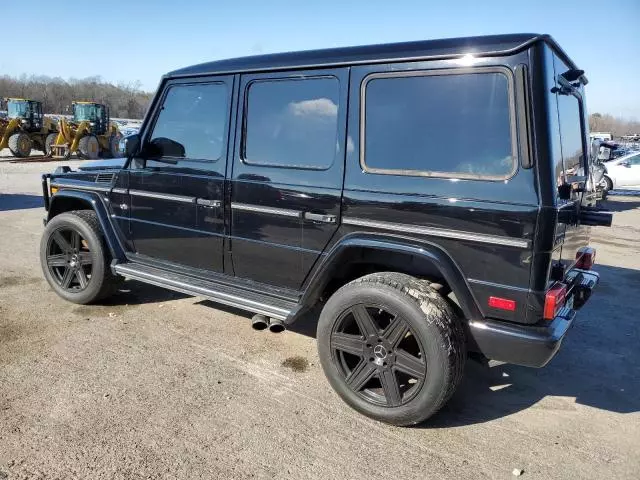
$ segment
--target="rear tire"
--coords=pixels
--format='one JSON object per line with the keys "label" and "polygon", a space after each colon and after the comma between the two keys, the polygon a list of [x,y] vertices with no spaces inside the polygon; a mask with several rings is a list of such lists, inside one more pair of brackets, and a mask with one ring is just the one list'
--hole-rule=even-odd
{"label": "rear tire", "polygon": [[78,144],[78,148],[79,156],[85,159],[94,160],[99,158],[100,150],[100,145],[98,139],[93,135],[88,135],[82,138],[81,138]]}
{"label": "rear tire", "polygon": [[45,140],[45,152],[44,152],[46,156],[51,156],[53,155],[53,151],[52,146],[54,145],[58,135],[57,133],[51,133],[49,134],[48,134]]}
{"label": "rear tire", "polygon": [[110,256],[104,242],[97,216],[93,210],[77,210],[60,214],[49,221],[43,234],[40,245],[40,260],[44,275],[53,290],[61,297],[74,303],[83,304],[94,302],[115,293],[123,279],[113,274],[110,267]]}
{"label": "rear tire", "polygon": [[111,158],[121,158],[120,143],[121,135],[112,135],[109,139],[109,154]]}
{"label": "rear tire", "polygon": [[329,382],[346,403],[359,412],[377,420],[400,426],[416,424],[436,413],[447,401],[460,383],[466,358],[466,342],[460,319],[456,315],[452,306],[427,282],[401,273],[386,272],[372,274],[355,280],[339,289],[327,302],[321,314],[317,331],[318,348],[321,364]]}
{"label": "rear tire", "polygon": [[28,134],[20,132],[21,133],[16,133],[10,136],[8,143],[11,153],[16,157],[24,158],[29,157],[31,152],[32,146],[32,142]]}

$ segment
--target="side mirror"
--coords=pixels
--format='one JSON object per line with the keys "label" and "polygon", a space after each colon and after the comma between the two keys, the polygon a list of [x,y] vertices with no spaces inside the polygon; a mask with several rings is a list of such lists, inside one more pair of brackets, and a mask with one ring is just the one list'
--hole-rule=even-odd
{"label": "side mirror", "polygon": [[148,159],[156,160],[167,156],[168,163],[176,163],[178,158],[185,158],[185,149],[182,144],[171,139],[163,137],[154,138],[154,139],[144,146],[143,152],[142,156]]}
{"label": "side mirror", "polygon": [[140,143],[140,134],[133,134],[123,137],[120,141],[119,148],[126,158],[130,158],[135,156],[139,153]]}
{"label": "side mirror", "polygon": [[630,162],[628,161],[624,161],[620,163],[620,165],[626,167],[626,168],[630,168],[631,166]]}

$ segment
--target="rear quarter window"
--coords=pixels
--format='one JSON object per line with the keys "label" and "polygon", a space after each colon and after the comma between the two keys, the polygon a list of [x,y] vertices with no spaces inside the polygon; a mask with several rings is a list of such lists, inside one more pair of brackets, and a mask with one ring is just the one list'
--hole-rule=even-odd
{"label": "rear quarter window", "polygon": [[389,73],[369,75],[363,84],[361,110],[361,165],[366,172],[373,173],[501,180],[513,175],[517,167],[517,159],[514,130],[511,80],[505,73],[496,71],[450,73],[445,71]]}
{"label": "rear quarter window", "polygon": [[565,175],[577,175],[584,174],[584,152],[583,148],[585,139],[582,126],[582,113],[580,109],[580,100],[572,94],[560,94],[558,97],[558,114],[560,121],[560,130],[562,150],[562,154],[564,161]]}

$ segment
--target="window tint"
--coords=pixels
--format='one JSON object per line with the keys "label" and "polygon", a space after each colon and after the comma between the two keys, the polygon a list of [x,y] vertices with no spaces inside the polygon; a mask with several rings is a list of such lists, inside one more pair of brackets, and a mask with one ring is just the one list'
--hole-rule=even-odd
{"label": "window tint", "polygon": [[200,160],[216,160],[220,158],[225,141],[225,129],[228,116],[228,94],[226,85],[221,83],[214,84],[180,85],[170,87],[155,125],[150,142],[159,148],[163,157],[176,157]]}
{"label": "window tint", "polygon": [[574,95],[568,94],[558,94],[558,112],[560,124],[560,130],[562,149],[562,153],[566,175],[584,175],[584,167],[582,121],[582,117],[579,106],[579,100]]}
{"label": "window tint", "polygon": [[629,161],[631,165],[640,165],[640,155],[637,155],[630,158]]}
{"label": "window tint", "polygon": [[505,75],[497,73],[480,73],[398,77],[379,77],[371,79],[366,85],[365,98],[365,118],[364,163],[368,170],[402,170],[409,174],[428,174],[459,177],[472,176],[507,177],[515,168],[512,147],[508,81]]}
{"label": "window tint", "polygon": [[337,120],[339,101],[339,82],[335,77],[294,80],[257,81],[249,84],[244,151],[245,163],[258,165],[326,169],[333,163],[337,146]]}

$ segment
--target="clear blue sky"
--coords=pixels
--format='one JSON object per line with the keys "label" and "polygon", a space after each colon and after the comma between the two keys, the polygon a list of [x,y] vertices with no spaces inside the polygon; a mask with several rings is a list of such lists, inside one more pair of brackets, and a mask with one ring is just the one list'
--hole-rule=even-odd
{"label": "clear blue sky", "polygon": [[2,29],[5,49],[0,59],[0,74],[18,75],[31,74],[81,78],[98,75],[111,82],[140,80],[145,89],[154,91],[161,75],[175,68],[217,59],[261,53],[375,43],[500,33],[531,32],[552,34],[585,73],[591,82],[587,88],[589,110],[640,120],[640,0],[473,1],[401,0],[326,0],[314,1],[256,0],[234,1],[196,0],[112,0],[104,2],[82,2],[67,0],[30,0],[26,2],[2,2]]}

